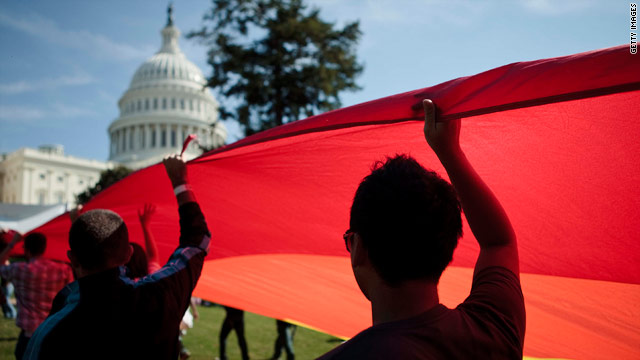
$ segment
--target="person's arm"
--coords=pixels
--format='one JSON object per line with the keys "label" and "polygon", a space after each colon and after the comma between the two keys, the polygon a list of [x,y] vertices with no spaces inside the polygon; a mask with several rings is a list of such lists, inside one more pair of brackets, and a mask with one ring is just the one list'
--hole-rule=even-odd
{"label": "person's arm", "polygon": [[80,216],[83,206],[84,205],[79,204],[71,210],[70,209],[69,215],[71,223],[75,222],[76,219]]}
{"label": "person's arm", "polygon": [[10,251],[12,250],[14,246],[22,240],[22,236],[19,232],[15,231],[12,239],[7,245],[1,253],[0,251],[0,266],[4,265],[9,258]]}
{"label": "person's arm", "polygon": [[475,266],[474,273],[478,273],[483,269],[494,266],[504,267],[519,276],[519,263],[516,236],[506,213],[496,197],[470,164],[459,144],[459,139],[461,124],[460,119],[443,122],[436,122],[435,106],[431,100],[424,100],[425,121],[424,132],[426,140],[437,156],[444,167],[458,195],[466,218],[473,234],[480,246],[480,253]]}
{"label": "person's arm", "polygon": [[155,210],[155,205],[151,204],[145,204],[143,209],[138,211],[139,218],[143,232],[144,237],[145,241],[145,250],[146,256],[148,263],[158,262],[158,252],[157,247],[153,233],[151,232],[150,225],[151,218]]}
{"label": "person's arm", "polygon": [[190,305],[192,314],[194,321],[197,320],[198,320],[199,316],[198,309],[197,311],[197,306],[193,297],[191,297],[190,301]]}
{"label": "person's arm", "polygon": [[166,157],[163,159],[163,163],[168,176],[174,189],[179,206],[189,202],[196,202],[195,196],[190,185],[188,180],[186,164],[180,155],[175,154]]}

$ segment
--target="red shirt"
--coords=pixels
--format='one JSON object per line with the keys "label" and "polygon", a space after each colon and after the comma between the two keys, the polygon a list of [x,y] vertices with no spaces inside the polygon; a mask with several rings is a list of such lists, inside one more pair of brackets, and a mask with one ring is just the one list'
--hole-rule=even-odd
{"label": "red shirt", "polygon": [[73,281],[73,274],[69,265],[42,258],[34,258],[27,262],[17,262],[10,265],[0,267],[0,276],[8,281],[12,282],[15,288],[15,294],[18,305],[18,312],[16,320],[16,325],[25,331],[26,335],[30,336],[47,317],[51,309],[53,298],[65,285]]}

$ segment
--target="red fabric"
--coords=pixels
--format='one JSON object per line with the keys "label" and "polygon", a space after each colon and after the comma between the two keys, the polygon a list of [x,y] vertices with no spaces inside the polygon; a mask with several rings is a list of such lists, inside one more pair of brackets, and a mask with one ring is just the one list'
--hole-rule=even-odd
{"label": "red fabric", "polygon": [[[528,314],[525,356],[579,358],[638,357],[640,338],[635,328],[640,321],[640,214],[640,126],[636,109],[640,99],[640,58],[629,54],[627,45],[564,57],[512,64],[476,75],[334,111],[263,132],[205,155],[189,163],[189,176],[213,234],[212,250],[195,295],[269,316],[288,319],[346,338],[371,325],[368,304],[354,283],[341,235],[348,226],[348,212],[355,189],[374,161],[396,153],[410,153],[426,166],[442,173],[442,169],[423,139],[420,100],[432,97],[445,119],[463,116],[461,143],[468,157],[502,202],[518,234],[523,285]],[[140,170],[95,197],[84,209],[109,208],[119,213],[127,223],[133,241],[143,242],[136,212],[146,201],[157,204],[157,212],[151,223],[162,259],[166,259],[177,243],[178,230],[176,201],[161,165]],[[63,259],[67,246],[68,218],[60,217],[40,228],[50,237],[49,255]],[[477,245],[465,224],[465,235],[456,251],[451,272],[467,274],[477,255]],[[445,276],[440,285],[443,301],[453,307],[468,294],[469,286]]]}

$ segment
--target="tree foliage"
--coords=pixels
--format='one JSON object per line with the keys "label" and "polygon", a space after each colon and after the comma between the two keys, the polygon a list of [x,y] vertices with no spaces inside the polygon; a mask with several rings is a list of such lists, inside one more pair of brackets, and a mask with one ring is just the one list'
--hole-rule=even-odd
{"label": "tree foliage", "polygon": [[102,171],[100,175],[100,179],[98,181],[93,187],[89,188],[76,196],[76,201],[78,205],[83,205],[90,200],[90,199],[101,191],[129,175],[133,171],[126,167],[122,166],[118,166],[114,168]]}
{"label": "tree foliage", "polygon": [[204,25],[200,30],[189,33],[188,37],[197,39],[208,47],[208,62],[212,67],[212,74],[207,83],[223,97],[219,115],[224,119],[235,119],[242,125],[247,135],[321,112],[341,107],[339,93],[346,90],[353,91],[360,89],[354,79],[363,71],[363,66],[357,61],[355,48],[361,34],[357,20],[340,28],[335,24],[320,19],[318,8],[308,8],[302,0],[212,0],[212,7],[204,17]]}

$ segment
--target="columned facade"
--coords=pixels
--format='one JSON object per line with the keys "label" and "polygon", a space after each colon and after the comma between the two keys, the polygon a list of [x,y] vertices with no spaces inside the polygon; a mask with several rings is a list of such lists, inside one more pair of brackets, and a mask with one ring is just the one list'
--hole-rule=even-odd
{"label": "columned facade", "polygon": [[79,193],[94,185],[98,180],[102,171],[112,168],[115,164],[65,155],[62,145],[57,146],[42,146],[38,149],[22,148],[5,156],[0,162],[0,202],[7,203],[37,205],[64,204],[75,204],[75,196]]}
{"label": "columned facade", "polygon": [[[184,140],[190,134],[196,134],[200,145],[207,148],[223,146],[227,136],[226,128],[218,120],[218,104],[206,86],[206,81],[200,69],[188,60],[179,48],[178,40],[181,32],[173,25],[170,9],[167,24],[162,30],[162,48],[138,68],[134,75],[129,88],[119,101],[120,116],[112,122],[108,130],[111,143],[110,150],[110,160],[121,163],[130,168],[137,169],[159,162],[167,154],[180,151]],[[202,154],[201,147],[193,143],[186,150],[185,155],[188,160]]]}

